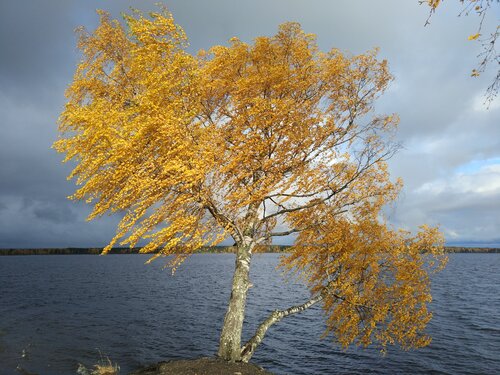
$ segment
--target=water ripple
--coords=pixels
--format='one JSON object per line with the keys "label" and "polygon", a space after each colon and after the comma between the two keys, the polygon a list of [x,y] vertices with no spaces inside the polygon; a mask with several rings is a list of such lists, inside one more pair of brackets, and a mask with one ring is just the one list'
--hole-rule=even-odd
{"label": "water ripple", "polygon": [[[119,364],[123,373],[160,360],[213,355],[216,351],[220,329],[229,295],[234,256],[229,254],[206,254],[192,256],[173,278],[160,264],[144,265],[147,257],[139,255],[101,256],[56,256],[0,257],[0,374],[11,374],[17,366],[34,373],[55,375],[75,373],[78,362],[90,366],[96,363],[101,353]],[[500,374],[500,254],[452,254],[447,268],[433,279],[433,319],[427,330],[434,338],[430,346],[417,351],[405,352],[392,347],[384,357],[376,348],[343,350],[330,338],[319,340],[324,329],[323,312],[316,307],[284,320],[269,330],[268,335],[254,357],[255,362],[278,374]],[[251,276],[254,286],[249,293],[244,338],[250,338],[257,326],[272,310],[303,302],[309,295],[303,285],[292,279],[284,283],[280,272],[274,270],[279,260],[276,254],[255,255]]]}

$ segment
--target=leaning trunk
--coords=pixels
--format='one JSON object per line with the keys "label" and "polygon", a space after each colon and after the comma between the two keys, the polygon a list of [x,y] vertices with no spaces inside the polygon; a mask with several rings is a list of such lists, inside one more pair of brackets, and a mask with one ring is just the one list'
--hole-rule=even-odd
{"label": "leaning trunk", "polygon": [[261,343],[268,329],[273,325],[277,323],[287,316],[301,312],[309,308],[323,299],[326,292],[326,287],[322,292],[301,305],[291,307],[285,310],[280,311],[278,310],[273,311],[269,317],[259,326],[254,336],[246,343],[242,349],[241,360],[243,362],[248,362],[253,355],[256,349]]}
{"label": "leaning trunk", "polygon": [[226,313],[220,338],[220,343],[218,352],[218,356],[225,360],[234,362],[241,361],[241,339],[247,292],[250,286],[249,277],[249,272],[252,248],[251,244],[237,245],[235,270],[233,278],[231,293],[228,308]]}

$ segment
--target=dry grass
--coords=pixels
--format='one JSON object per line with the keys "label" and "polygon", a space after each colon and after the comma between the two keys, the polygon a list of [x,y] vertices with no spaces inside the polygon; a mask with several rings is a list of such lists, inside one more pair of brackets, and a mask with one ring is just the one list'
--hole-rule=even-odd
{"label": "dry grass", "polygon": [[101,363],[97,364],[94,366],[94,370],[92,370],[91,375],[118,375],[120,369],[118,365],[116,364],[112,364],[112,363],[109,358],[106,358],[106,360],[101,359]]}

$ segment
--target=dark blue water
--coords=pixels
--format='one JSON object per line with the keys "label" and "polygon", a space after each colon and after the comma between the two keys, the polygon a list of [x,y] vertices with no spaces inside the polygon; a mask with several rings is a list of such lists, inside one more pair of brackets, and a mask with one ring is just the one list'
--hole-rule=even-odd
{"label": "dark blue water", "polygon": [[[146,255],[112,255],[104,257],[84,255],[66,256],[19,256],[0,257],[0,375],[15,374],[18,366],[28,371],[43,375],[74,374],[79,362],[92,367],[99,359],[101,354],[118,363],[123,374],[142,366],[163,360],[213,355],[217,351],[218,337],[228,297],[234,258],[232,254],[207,254],[192,256],[173,277],[168,270],[163,270],[161,261],[145,266]],[[254,357],[254,362],[278,374],[500,374],[500,254],[453,254],[446,269],[434,278],[432,308],[435,317],[427,329],[434,339],[430,347],[410,352],[391,349],[382,357],[376,348],[343,350],[330,339],[319,340],[324,327],[321,308],[313,308],[301,314],[287,318],[270,329],[266,338]],[[284,283],[279,271],[274,270],[279,256],[275,254],[254,255],[251,277],[254,287],[250,290],[245,338],[250,337],[257,325],[273,308],[284,308],[308,299],[307,289],[295,282]]]}

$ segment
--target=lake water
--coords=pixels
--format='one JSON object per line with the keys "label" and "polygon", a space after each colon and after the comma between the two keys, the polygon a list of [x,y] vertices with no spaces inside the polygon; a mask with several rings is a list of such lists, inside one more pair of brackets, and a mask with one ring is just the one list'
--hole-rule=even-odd
{"label": "lake water", "polygon": [[[15,374],[18,366],[30,372],[42,375],[75,374],[79,362],[92,367],[99,359],[101,354],[118,363],[123,375],[142,366],[163,360],[214,355],[217,349],[218,338],[229,294],[234,258],[233,254],[202,254],[193,256],[172,276],[160,260],[150,265],[143,265],[149,257],[142,255],[111,255],[104,257],[85,255],[63,256],[0,256],[0,374]],[[406,353],[392,347],[384,357],[376,348],[343,350],[329,338],[319,339],[324,327],[321,308],[312,308],[301,314],[286,318],[270,329],[263,343],[254,356],[254,362],[277,374],[500,374],[500,254],[450,254],[447,268],[434,278],[432,309],[435,316],[427,330],[434,338],[430,347]],[[280,272],[275,269],[279,254],[256,254],[253,259],[251,278],[254,286],[249,292],[245,338],[250,337],[258,324],[275,308],[285,308],[308,299],[308,291],[300,284],[292,281],[284,283]]]}

